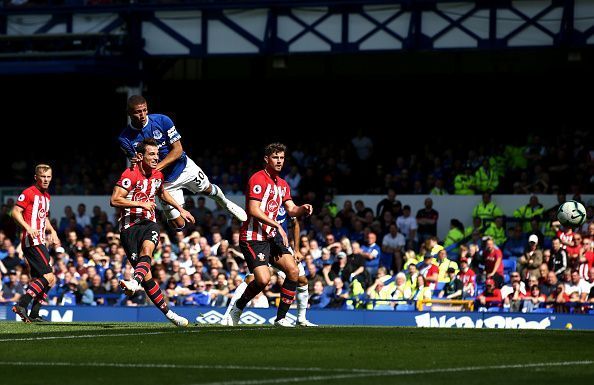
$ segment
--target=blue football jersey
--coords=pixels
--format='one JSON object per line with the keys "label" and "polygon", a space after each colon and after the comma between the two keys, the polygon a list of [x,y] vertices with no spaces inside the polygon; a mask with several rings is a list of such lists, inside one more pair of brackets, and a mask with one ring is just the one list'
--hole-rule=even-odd
{"label": "blue football jersey", "polygon": [[[139,143],[146,138],[153,138],[158,142],[159,160],[162,161],[170,151],[170,145],[182,138],[176,129],[172,120],[165,115],[159,114],[149,114],[147,124],[140,130],[128,125],[122,132],[118,138],[120,146],[130,159],[136,154],[136,149]],[[165,178],[165,182],[171,182],[177,179],[187,165],[187,156],[184,151],[178,159],[166,168],[162,170]]]}
{"label": "blue football jersey", "polygon": [[287,213],[285,207],[281,204],[278,211],[276,218],[276,222],[281,224],[286,234],[288,231]]}

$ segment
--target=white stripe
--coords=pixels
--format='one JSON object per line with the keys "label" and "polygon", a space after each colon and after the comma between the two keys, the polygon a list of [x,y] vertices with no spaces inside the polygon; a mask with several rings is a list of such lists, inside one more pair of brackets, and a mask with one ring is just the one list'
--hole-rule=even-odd
{"label": "white stripe", "polygon": [[10,362],[6,361],[0,361],[0,365],[29,366],[43,366],[86,367],[106,367],[129,368],[152,368],[175,369],[195,369],[199,370],[208,369],[239,370],[270,371],[285,371],[316,372],[340,372],[363,373],[367,374],[377,372],[374,370],[363,369],[337,368],[305,367],[288,367],[266,366],[219,365],[174,364],[154,363],[113,363],[91,362],[86,363],[64,362],[43,362],[33,361],[29,362],[25,361]]}
{"label": "white stripe", "polygon": [[[265,192],[263,196],[262,200],[260,204],[260,208],[265,214],[265,210],[271,191],[271,184],[267,183]],[[259,222],[256,225],[258,230],[256,238],[256,240],[261,241],[265,240],[264,239],[264,233],[267,226],[268,225],[266,225]]]}
{"label": "white stripe", "polygon": [[202,383],[196,385],[243,385],[274,384],[298,382],[331,380],[351,378],[380,377],[449,373],[507,369],[522,369],[548,367],[556,367],[586,365],[593,365],[594,361],[571,361],[544,363],[519,364],[447,368],[411,370],[377,370],[342,368],[322,368],[312,367],[308,368],[290,367],[245,366],[233,365],[193,365],[152,363],[137,364],[88,362],[90,363],[61,362],[15,361],[16,362],[0,361],[0,365],[9,366],[24,366],[28,367],[41,366],[86,367],[146,368],[183,369],[194,369],[198,370],[211,369],[236,370],[277,371],[320,372],[338,371],[345,374],[331,375],[323,375],[267,379],[244,380]]}
{"label": "white stripe", "polygon": [[[124,211],[124,219],[123,228],[121,229],[125,229],[129,227],[130,226],[131,216],[131,209],[129,208],[125,208]],[[127,194],[126,199],[131,201],[132,199],[133,193],[131,189]]]}
{"label": "white stripe", "polygon": [[[37,219],[40,204],[38,195],[34,195],[34,200],[33,207],[30,220],[30,225],[33,230],[34,230],[38,229],[37,222],[38,217]],[[38,245],[39,243],[36,237],[34,240],[33,238],[33,245]],[[33,246],[30,244],[26,245],[29,246]],[[28,239],[27,238],[27,243],[29,243]]]}
{"label": "white stripe", "polygon": [[460,372],[505,369],[521,369],[545,367],[588,365],[594,364],[594,361],[568,361],[564,362],[541,363],[527,364],[519,364],[469,367],[450,368],[418,370],[379,370],[374,372],[370,372],[347,374],[323,376],[312,376],[266,379],[213,382],[197,384],[195,385],[246,385],[269,384],[275,384],[299,382],[320,381],[353,378],[378,377],[427,374]]}
{"label": "white stripe", "polygon": [[[155,179],[151,179],[151,187],[149,197],[149,201],[154,201],[154,198],[156,190],[156,186]],[[147,211],[147,219],[151,220],[155,222],[156,222],[155,213],[155,211],[149,212],[151,211]]]}
{"label": "white stripe", "polygon": [[[129,336],[157,334],[186,333],[193,333],[202,331],[206,331],[203,327],[198,330],[187,330],[183,331],[176,329],[169,331],[154,332],[132,333],[99,334],[72,335],[60,336],[45,336],[37,337],[0,339],[0,343],[3,342],[28,341],[64,339],[92,338],[107,337]],[[263,328],[253,327],[244,328],[238,327],[231,328],[217,329],[213,330],[209,328],[207,333],[209,333],[243,331],[264,331],[275,330],[275,328],[269,327],[261,327]]]}

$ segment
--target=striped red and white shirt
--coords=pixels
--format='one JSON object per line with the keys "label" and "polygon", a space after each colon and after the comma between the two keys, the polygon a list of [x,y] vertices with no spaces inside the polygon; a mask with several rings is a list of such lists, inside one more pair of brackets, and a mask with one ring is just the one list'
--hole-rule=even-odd
{"label": "striped red and white shirt", "polygon": [[33,185],[22,192],[17,199],[16,205],[23,209],[23,217],[26,223],[34,230],[39,230],[39,234],[36,238],[32,238],[27,232],[23,230],[22,237],[22,243],[23,247],[29,247],[41,245],[45,245],[46,217],[49,217],[50,203],[50,196],[48,192],[41,192],[37,186]]}
{"label": "striped red and white shirt", "polygon": [[[153,169],[151,175],[147,177],[141,172],[139,167],[135,166],[131,171],[128,167],[122,174],[116,185],[128,191],[126,198],[131,201],[151,202],[155,202],[155,196],[162,188],[164,178],[162,172]],[[121,208],[119,221],[120,223],[120,231],[130,227],[144,219],[147,219],[156,222],[155,213],[140,207],[132,208]]]}
{"label": "striped red and white shirt", "polygon": [[[264,169],[251,176],[248,183],[248,188],[246,192],[246,209],[250,200],[255,200],[260,201],[260,209],[271,219],[275,221],[280,207],[285,201],[292,200],[289,184],[283,179],[277,176],[274,180]],[[248,219],[242,224],[240,239],[244,241],[261,241],[273,238],[276,234],[276,228],[262,223],[250,215],[248,215]]]}

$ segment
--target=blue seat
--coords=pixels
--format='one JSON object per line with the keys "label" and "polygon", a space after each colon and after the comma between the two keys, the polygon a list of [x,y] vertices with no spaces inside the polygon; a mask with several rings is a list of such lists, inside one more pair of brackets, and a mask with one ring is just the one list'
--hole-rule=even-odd
{"label": "blue seat", "polygon": [[504,272],[511,272],[516,271],[516,261],[512,259],[503,259],[503,262]]}
{"label": "blue seat", "polygon": [[439,294],[439,290],[440,291],[444,288],[445,284],[445,282],[437,282],[434,290],[438,292]]}
{"label": "blue seat", "polygon": [[414,311],[415,309],[415,305],[413,304],[398,304],[395,308],[396,311]]}
{"label": "blue seat", "polygon": [[489,307],[487,310],[487,312],[491,313],[492,312],[501,312],[501,308],[499,307]]}
{"label": "blue seat", "polygon": [[534,313],[553,313],[554,311],[554,309],[552,308],[536,308],[531,311]]}

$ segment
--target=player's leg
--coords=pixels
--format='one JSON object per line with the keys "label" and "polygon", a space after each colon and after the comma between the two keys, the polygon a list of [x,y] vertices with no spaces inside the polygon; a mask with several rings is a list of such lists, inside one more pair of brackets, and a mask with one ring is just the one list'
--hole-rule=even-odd
{"label": "player's leg", "polygon": [[[171,227],[177,231],[183,231],[186,224],[185,219],[181,215],[179,211],[172,206],[167,204],[160,200],[159,200],[163,212],[167,220]],[[171,183],[167,183],[163,186],[173,198],[180,206],[184,206],[184,198],[182,188],[176,182]]]}
{"label": "player's leg", "polygon": [[215,201],[222,207],[228,211],[242,222],[247,220],[247,215],[243,209],[233,202],[226,198],[222,190],[216,185],[211,183],[206,175],[201,168],[194,163],[189,157],[186,168],[180,177],[186,177],[186,170],[190,177],[182,186],[195,193],[202,193]]}
{"label": "player's leg", "polygon": [[254,280],[248,284],[244,292],[231,308],[229,315],[231,319],[230,326],[236,326],[239,322],[241,314],[248,302],[252,299],[267,286],[270,280],[270,270],[268,265],[271,246],[270,242],[266,241],[240,241],[240,248],[246,260],[250,272],[254,274]]}
{"label": "player's leg", "polygon": [[[55,277],[49,264],[50,257],[47,248],[43,245],[24,248],[23,252],[32,272],[37,278],[32,280],[26,292],[12,309],[25,323],[34,322],[31,317],[27,314],[27,308],[33,300],[42,301],[44,296],[55,283]],[[37,314],[33,314],[35,318],[39,318],[39,309],[41,305],[37,304]]]}
{"label": "player's leg", "polygon": [[302,263],[297,265],[299,273],[298,281],[296,298],[297,302],[297,325],[301,326],[310,327],[315,327],[319,325],[317,325],[307,320],[306,315],[307,308],[308,304],[309,295],[308,290],[308,281]]}
{"label": "player's leg", "polygon": [[242,296],[250,282],[254,280],[254,274],[248,274],[245,278],[243,282],[236,288],[232,297],[228,305],[225,313],[221,321],[221,325],[230,325],[231,323],[230,317],[229,315],[234,305],[238,299]]}
{"label": "player's leg", "polygon": [[281,299],[279,305],[275,322],[275,326],[291,327],[293,326],[285,317],[295,298],[297,286],[298,274],[298,269],[293,256],[290,254],[283,254],[275,260],[273,264],[285,273],[286,277],[281,288]]}
{"label": "player's leg", "polygon": [[[47,285],[44,289],[42,295],[36,296],[33,300],[33,304],[29,316],[32,322],[49,322],[49,321],[40,316],[39,313],[40,310],[44,301],[47,302],[48,298],[48,294],[51,289],[54,285]],[[39,278],[37,274],[33,274],[33,271],[31,275],[31,280],[36,279],[34,278]]]}
{"label": "player's leg", "polygon": [[181,327],[188,325],[188,320],[171,311],[159,286],[154,280],[151,273],[152,256],[158,242],[159,226],[155,223],[151,221],[145,221],[125,230],[133,230],[128,233],[121,232],[127,237],[125,245],[129,246],[131,240],[134,240],[139,251],[136,255],[141,255],[137,258],[131,258],[130,261],[134,269],[133,279],[129,281],[120,281],[121,286],[127,295],[131,295],[137,290],[142,287],[153,304],[174,324]]}

